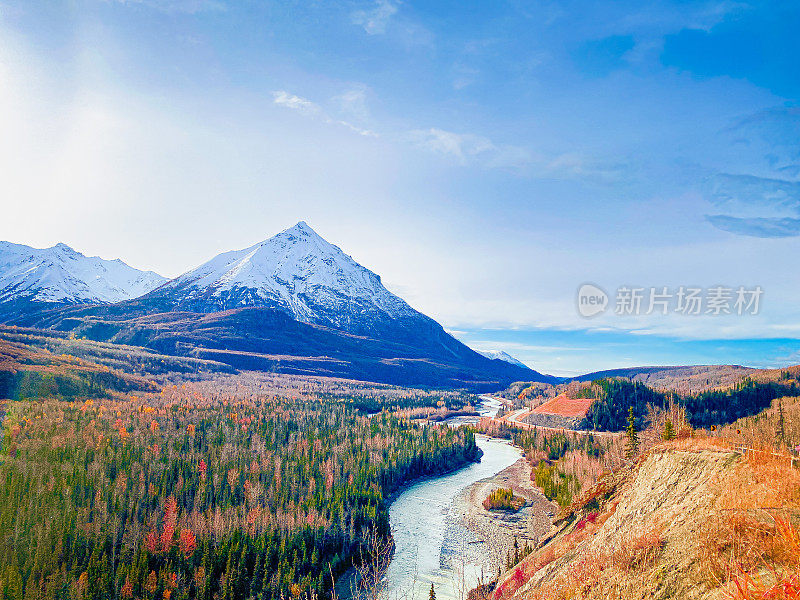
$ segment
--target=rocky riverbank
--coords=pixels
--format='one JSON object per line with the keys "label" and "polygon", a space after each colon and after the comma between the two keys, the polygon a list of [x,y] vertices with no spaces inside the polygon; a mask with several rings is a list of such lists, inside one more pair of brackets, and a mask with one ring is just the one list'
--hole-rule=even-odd
{"label": "rocky riverbank", "polygon": [[[558,506],[544,497],[531,479],[531,468],[525,457],[520,459],[494,476],[483,479],[465,488],[454,500],[453,513],[459,517],[463,525],[476,535],[478,540],[482,541],[492,556],[492,562],[496,564],[504,563],[506,554],[513,551],[513,542],[516,537],[521,548],[527,543],[533,546],[551,530],[553,517],[558,511]],[[512,488],[514,495],[523,497],[526,501],[526,505],[518,511],[488,511],[481,504],[491,491],[498,488]]]}

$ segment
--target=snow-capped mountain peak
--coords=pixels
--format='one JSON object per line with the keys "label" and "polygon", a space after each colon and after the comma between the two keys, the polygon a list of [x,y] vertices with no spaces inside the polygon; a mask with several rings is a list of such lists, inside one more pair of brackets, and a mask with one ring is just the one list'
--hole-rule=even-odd
{"label": "snow-capped mountain peak", "polygon": [[80,304],[87,303],[111,303],[138,297],[152,290],[165,282],[165,278],[151,271],[140,271],[119,260],[105,260],[98,257],[87,257],[62,242],[45,249],[33,248],[25,245],[2,241],[0,245],[0,303],[21,300],[50,303]]}
{"label": "snow-capped mountain peak", "polygon": [[420,315],[401,299],[388,291],[382,284],[379,276],[359,264],[339,248],[323,239],[306,223],[302,221],[272,237],[242,250],[225,252],[170,282],[157,292],[159,296],[169,295],[172,303],[193,310],[212,311],[254,306],[274,307],[289,313],[298,321],[339,326],[351,324],[361,316],[378,313],[393,318]]}
{"label": "snow-capped mountain peak", "polygon": [[529,367],[517,359],[510,355],[504,351],[498,350],[493,350],[489,351],[478,351],[478,353],[490,359],[495,360],[501,360],[508,363],[525,368],[529,368]]}

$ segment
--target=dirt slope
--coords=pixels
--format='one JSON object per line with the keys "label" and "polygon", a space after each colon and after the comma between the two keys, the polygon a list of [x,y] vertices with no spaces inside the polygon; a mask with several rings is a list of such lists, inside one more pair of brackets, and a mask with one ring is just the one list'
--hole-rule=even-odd
{"label": "dirt slope", "polygon": [[766,556],[764,548],[780,547],[780,524],[769,512],[759,511],[758,506],[797,504],[796,476],[788,466],[753,467],[743,457],[727,449],[676,443],[649,451],[636,466],[605,478],[564,514],[546,544],[504,575],[491,597],[495,600],[527,600],[539,598],[722,598],[751,574],[764,589],[773,584],[764,579],[763,573],[783,573],[784,566],[773,567],[781,561],[797,562],[796,557],[783,551]]}
{"label": "dirt slope", "polygon": [[544,414],[561,416],[566,417],[584,417],[593,401],[593,399],[579,398],[569,398],[566,393],[561,393],[556,397],[534,408],[532,412],[538,414]]}

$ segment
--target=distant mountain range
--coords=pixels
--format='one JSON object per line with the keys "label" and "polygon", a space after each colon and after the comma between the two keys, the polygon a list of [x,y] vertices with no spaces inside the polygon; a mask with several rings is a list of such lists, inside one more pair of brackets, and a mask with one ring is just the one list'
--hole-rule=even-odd
{"label": "distant mountain range", "polygon": [[504,351],[477,351],[482,355],[492,360],[499,360],[507,362],[511,364],[519,366],[525,368],[529,368],[523,363],[515,358]]}
{"label": "distant mountain range", "polygon": [[622,368],[595,372],[568,379],[575,381],[591,381],[604,378],[620,377],[643,383],[653,388],[687,393],[703,391],[707,389],[728,386],[740,381],[743,377],[750,376],[760,371],[753,368],[737,365],[680,365],[678,366],[649,366]]}
{"label": "distant mountain range", "polygon": [[98,257],[88,257],[61,243],[47,249],[38,249],[23,245],[0,241],[0,316],[7,318],[18,315],[24,315],[61,305],[113,303],[141,296],[163,284],[167,279],[151,271],[141,271],[131,267],[119,260],[105,260]]}
{"label": "distant mountain range", "polygon": [[[150,272],[137,271],[120,262],[85,257],[63,245],[42,251],[7,243],[2,247],[28,250],[0,253],[0,322],[73,332],[91,339],[150,347],[161,352],[217,360],[238,368],[345,377],[401,384],[496,390],[515,380],[556,381],[552,377],[535,372],[506,354],[488,359],[447,334],[438,323],[415,310],[383,286],[380,277],[319,236],[303,221],[271,238],[242,250],[227,252],[170,281]],[[35,277],[27,275],[32,267],[39,274]]]}

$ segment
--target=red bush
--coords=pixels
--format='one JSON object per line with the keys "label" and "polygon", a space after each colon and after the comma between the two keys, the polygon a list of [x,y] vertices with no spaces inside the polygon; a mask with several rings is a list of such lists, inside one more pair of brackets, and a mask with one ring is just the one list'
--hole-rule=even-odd
{"label": "red bush", "polygon": [[589,524],[593,524],[596,520],[598,516],[598,512],[592,512],[581,519],[576,525],[576,530],[581,530],[585,528]]}

